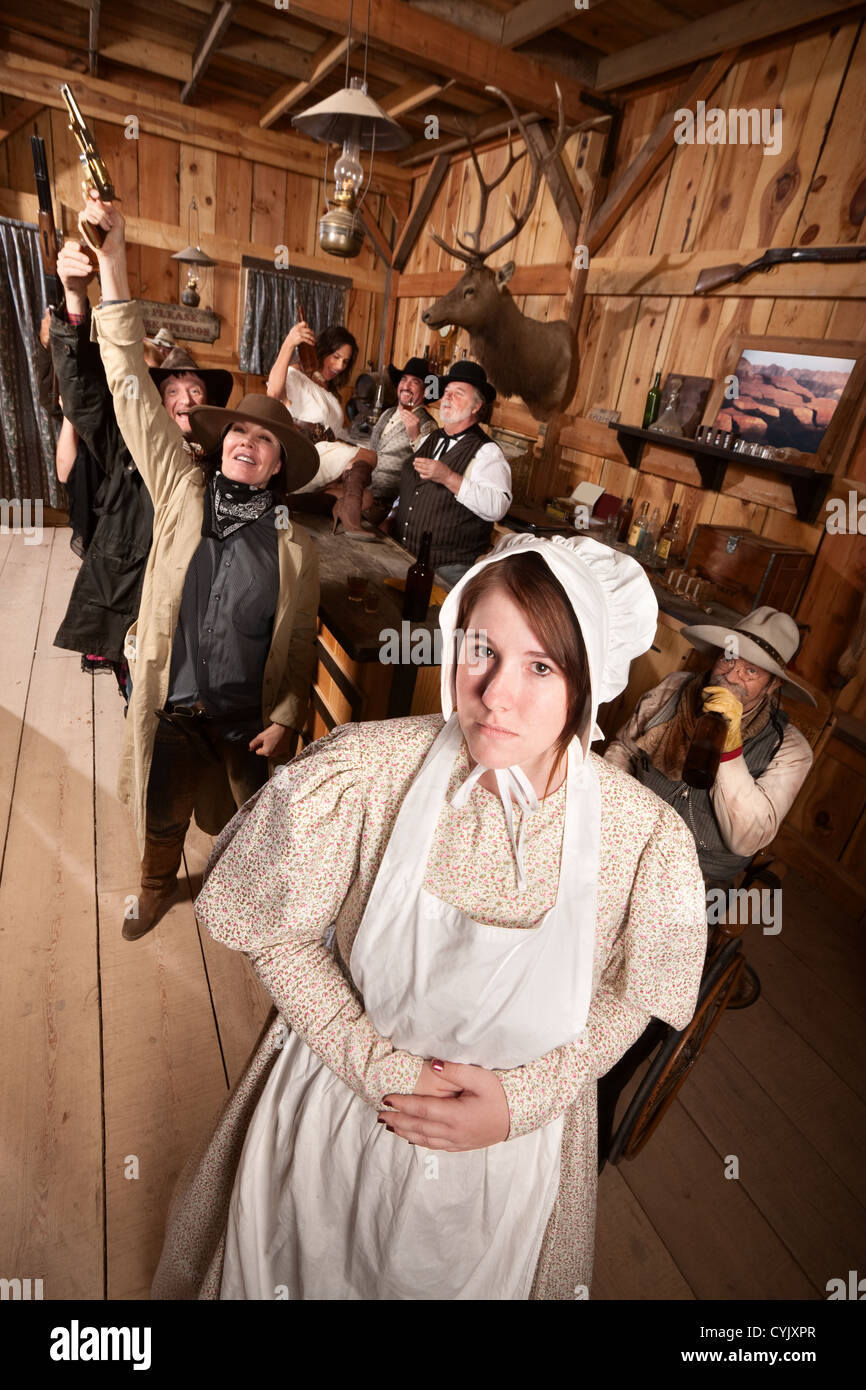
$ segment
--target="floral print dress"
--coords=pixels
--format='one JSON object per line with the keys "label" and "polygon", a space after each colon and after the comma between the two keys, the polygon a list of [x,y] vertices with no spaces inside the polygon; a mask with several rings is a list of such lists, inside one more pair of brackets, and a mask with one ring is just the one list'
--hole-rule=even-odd
{"label": "floral print dress", "polygon": [[[443,724],[441,715],[341,726],[282,770],[235,816],[216,842],[196,913],[215,939],[245,952],[277,1007],[206,1144],[190,1158],[177,1185],[153,1293],[154,1298],[218,1298],[220,1287],[226,1216],[246,1129],[289,1026],[363,1102],[378,1110],[384,1094],[413,1092],[423,1060],[395,1048],[373,1028],[345,967],[400,804]],[[683,1028],[694,1011],[706,945],[704,888],[691,835],[676,813],[633,779],[591,754],[601,782],[601,853],[592,1001],[583,1038],[520,1067],[498,1072],[510,1108],[510,1140],[564,1115],[559,1191],[543,1240],[531,1294],[534,1299],[571,1299],[591,1284],[597,1179],[595,1083],[639,1037],[652,1015]],[[534,926],[555,901],[561,853],[580,853],[580,845],[563,845],[565,788],[544,799],[523,833],[526,885],[521,892],[501,800],[478,785],[458,810],[449,801],[471,768],[465,744],[457,758],[427,864],[423,888],[478,921],[519,930]]]}

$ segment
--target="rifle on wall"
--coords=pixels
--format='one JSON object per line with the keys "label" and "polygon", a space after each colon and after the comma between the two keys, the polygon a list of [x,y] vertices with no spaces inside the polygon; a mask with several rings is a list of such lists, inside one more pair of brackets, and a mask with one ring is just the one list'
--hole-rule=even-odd
{"label": "rifle on wall", "polygon": [[60,245],[53,212],[51,191],[48,174],[44,140],[37,133],[30,137],[39,210],[38,217],[39,240],[47,301],[49,305],[56,306],[63,300],[64,292],[57,274],[57,257]]}
{"label": "rifle on wall", "polygon": [[[101,201],[106,202],[118,201],[111,179],[92,134],[84,119],[69,85],[62,85],[61,92],[69,117],[69,128],[79,146],[79,158],[85,175],[82,185],[85,194],[91,189],[96,191]],[[82,214],[79,218],[79,229],[85,241],[95,251],[101,247],[106,233],[100,227],[87,221]]]}
{"label": "rifle on wall", "polygon": [[753,273],[764,272],[779,264],[807,262],[832,263],[849,263],[866,260],[866,245],[848,246],[771,248],[761,257],[745,265],[733,264],[707,269],[700,273],[693,294],[699,295],[732,283],[737,283]]}

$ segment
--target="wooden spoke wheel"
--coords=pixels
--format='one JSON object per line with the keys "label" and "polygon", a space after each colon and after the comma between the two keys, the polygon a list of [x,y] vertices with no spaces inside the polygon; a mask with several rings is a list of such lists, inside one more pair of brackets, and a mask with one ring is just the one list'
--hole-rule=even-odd
{"label": "wooden spoke wheel", "polygon": [[761,995],[761,984],[758,975],[749,964],[745,961],[739,987],[732,991],[727,1003],[727,1008],[736,1010],[751,1007]]}
{"label": "wooden spoke wheel", "polygon": [[671,1029],[660,1047],[613,1137],[607,1161],[618,1163],[622,1157],[632,1158],[639,1152],[656,1128],[684,1082],[722,1016],[732,992],[738,988],[745,965],[738,939],[732,939],[713,963],[702,983],[695,1014],[687,1027],[679,1032]]}

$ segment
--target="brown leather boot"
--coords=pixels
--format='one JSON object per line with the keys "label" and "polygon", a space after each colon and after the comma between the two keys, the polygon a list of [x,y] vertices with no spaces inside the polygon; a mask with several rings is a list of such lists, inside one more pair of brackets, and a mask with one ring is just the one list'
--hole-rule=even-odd
{"label": "brown leather boot", "polygon": [[147,837],[141,868],[141,888],[137,905],[137,916],[129,918],[125,916],[122,928],[122,937],[127,940],[136,940],[150,932],[164,914],[171,902],[177,886],[177,873],[182,857],[183,843],[165,843]]}
{"label": "brown leather boot", "polygon": [[[342,484],[342,492],[333,509],[334,527],[335,534],[341,522],[347,534],[351,535],[357,539],[375,540],[375,533],[364,528],[361,514],[365,499],[365,492],[372,478],[373,465],[366,461],[356,460],[351,469],[344,478]],[[368,504],[373,500],[368,492],[366,500]]]}

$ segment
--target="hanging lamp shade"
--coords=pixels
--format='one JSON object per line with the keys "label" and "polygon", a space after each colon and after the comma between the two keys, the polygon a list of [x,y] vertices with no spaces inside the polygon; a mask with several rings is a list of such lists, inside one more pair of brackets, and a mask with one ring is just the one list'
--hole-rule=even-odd
{"label": "hanging lamp shade", "polygon": [[349,139],[355,139],[362,149],[370,149],[375,145],[376,150],[387,151],[403,148],[410,143],[411,136],[385,113],[379,105],[364,91],[359,78],[353,77],[351,86],[340,90],[293,118],[293,126],[318,141],[340,144]]}
{"label": "hanging lamp shade", "polygon": [[218,263],[211,258],[198,246],[194,246],[190,244],[180,252],[172,254],[171,258],[179,261],[183,263],[205,266],[213,266]]}

